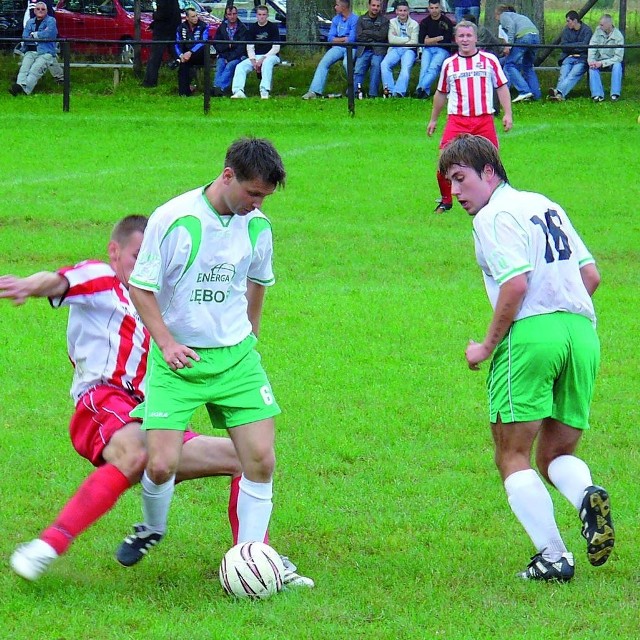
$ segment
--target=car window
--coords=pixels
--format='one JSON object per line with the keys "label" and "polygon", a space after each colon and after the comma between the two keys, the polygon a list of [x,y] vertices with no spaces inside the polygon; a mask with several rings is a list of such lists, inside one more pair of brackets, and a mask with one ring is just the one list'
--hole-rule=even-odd
{"label": "car window", "polygon": [[84,9],[84,4],[83,0],[70,0],[66,2],[64,8],[69,11],[72,12],[82,13]]}
{"label": "car window", "polygon": [[[141,0],[141,12],[149,13],[153,13],[153,4],[152,0]],[[120,3],[123,9],[130,13],[134,13],[134,0],[122,0]]]}

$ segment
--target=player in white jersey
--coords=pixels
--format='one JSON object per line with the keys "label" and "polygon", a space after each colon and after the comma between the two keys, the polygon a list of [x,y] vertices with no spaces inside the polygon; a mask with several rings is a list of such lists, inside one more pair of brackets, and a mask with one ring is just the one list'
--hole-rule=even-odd
{"label": "player in white jersey", "polygon": [[[447,103],[448,116],[439,147],[441,151],[454,137],[462,133],[470,133],[484,136],[498,147],[498,141],[493,116],[494,111],[493,96],[495,89],[504,113],[502,120],[504,130],[509,131],[513,125],[510,95],[506,77],[497,59],[493,54],[477,50],[477,25],[468,21],[461,21],[456,25],[454,33],[458,52],[443,62],[437,89],[434,98],[431,116],[427,128],[427,136],[432,136],[437,127],[438,116]],[[434,213],[442,213],[452,208],[452,195],[449,181],[437,171],[437,179],[441,196]]]}
{"label": "player in white jersey", "polygon": [[602,487],[594,485],[588,465],[574,454],[583,431],[588,428],[589,411],[600,355],[591,298],[601,280],[593,259],[561,207],[540,194],[517,191],[510,186],[496,147],[484,137],[465,134],[454,139],[442,152],[438,169],[452,182],[452,192],[472,219],[477,260],[482,270],[494,314],[482,342],[470,341],[465,354],[470,369],[477,370],[482,362],[492,358],[487,382],[491,425],[495,446],[495,458],[511,507],[536,547],[536,556],[519,576],[526,579],[569,581],[574,575],[573,555],[567,551],[555,521],[551,496],[530,462],[534,444],[537,438],[536,461],[539,472],[578,510],[590,563],[596,567],[606,562],[612,550],[615,538],[608,493]]}
{"label": "player in white jersey", "polygon": [[[149,547],[145,540],[164,537],[183,440],[183,434],[196,408],[205,405],[214,426],[227,429],[242,465],[237,508],[238,530],[237,542],[264,540],[272,509],[272,478],[275,464],[274,441],[274,418],[280,411],[255,348],[266,287],[273,284],[271,225],[259,209],[264,199],[285,183],[285,174],[280,156],[269,141],[249,138],[235,141],[227,151],[223,171],[211,184],[176,197],[153,212],[130,281],[131,297],[152,338],[146,398],[141,407],[149,457],[142,481],[145,525],[122,543],[116,557],[128,566],[142,558]],[[313,586],[312,580],[287,572],[283,581]]]}
{"label": "player in white jersey", "polygon": [[[139,481],[146,462],[146,451],[139,421],[129,417],[130,411],[138,405],[144,393],[144,382],[149,338],[131,302],[126,284],[138,253],[147,221],[144,216],[127,216],[115,226],[108,246],[109,262],[87,261],[52,272],[40,272],[25,278],[0,276],[0,296],[21,305],[30,297],[49,297],[52,307],[69,307],[67,337],[69,357],[74,367],[74,378],[71,391],[76,407],[70,426],[70,434],[74,449],[97,467],[87,478],[51,524],[34,540],[18,548],[11,557],[11,567],[27,580],[36,580],[57,557],[65,552],[76,537],[111,508],[123,492]],[[240,466],[232,444],[227,438],[214,438],[187,432],[178,474],[181,480],[214,475],[240,475]],[[231,506],[235,499],[232,488]]]}

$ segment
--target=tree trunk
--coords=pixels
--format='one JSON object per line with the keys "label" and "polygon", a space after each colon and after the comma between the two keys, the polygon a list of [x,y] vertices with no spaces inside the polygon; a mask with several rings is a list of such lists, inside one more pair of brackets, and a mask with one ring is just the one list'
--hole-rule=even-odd
{"label": "tree trunk", "polygon": [[[318,41],[319,37],[316,15],[318,10],[317,5],[317,0],[289,0],[287,3],[287,41],[295,43]],[[312,47],[295,47],[296,53],[311,52]]]}
{"label": "tree trunk", "polygon": [[316,0],[317,10],[325,17],[330,20],[335,16],[335,0]]}

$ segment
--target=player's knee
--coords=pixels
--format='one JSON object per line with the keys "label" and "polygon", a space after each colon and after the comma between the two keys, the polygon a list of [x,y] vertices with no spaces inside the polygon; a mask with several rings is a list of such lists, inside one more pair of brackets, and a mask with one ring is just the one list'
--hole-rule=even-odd
{"label": "player's knee", "polygon": [[147,461],[146,470],[147,475],[152,482],[158,485],[163,484],[169,480],[172,476],[176,474],[177,465],[168,460],[160,458],[152,459],[151,458]]}

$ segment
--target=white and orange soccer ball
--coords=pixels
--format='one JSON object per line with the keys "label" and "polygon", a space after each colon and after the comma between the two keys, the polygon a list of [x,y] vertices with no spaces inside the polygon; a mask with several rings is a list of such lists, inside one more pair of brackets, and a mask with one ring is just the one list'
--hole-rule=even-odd
{"label": "white and orange soccer ball", "polygon": [[221,585],[227,594],[240,598],[265,599],[282,590],[283,586],[284,566],[280,556],[273,548],[261,542],[246,542],[233,546],[224,556],[219,567],[219,577]]}

